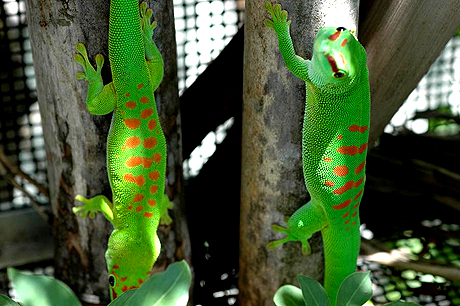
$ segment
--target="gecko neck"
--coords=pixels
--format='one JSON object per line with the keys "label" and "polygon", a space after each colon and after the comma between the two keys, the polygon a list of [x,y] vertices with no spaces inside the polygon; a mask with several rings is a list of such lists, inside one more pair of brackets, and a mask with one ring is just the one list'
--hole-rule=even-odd
{"label": "gecko neck", "polygon": [[110,8],[109,31],[109,57],[112,69],[112,74],[117,73],[123,73],[126,69],[134,66],[144,60],[144,49],[143,40],[141,32],[141,27],[138,3],[138,0],[111,0]]}

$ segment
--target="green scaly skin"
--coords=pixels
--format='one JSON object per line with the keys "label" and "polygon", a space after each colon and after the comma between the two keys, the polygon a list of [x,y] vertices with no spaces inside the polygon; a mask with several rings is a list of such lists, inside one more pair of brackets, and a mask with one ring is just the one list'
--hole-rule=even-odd
{"label": "green scaly skin", "polygon": [[288,241],[301,241],[303,253],[310,253],[308,241],[314,232],[321,231],[323,239],[325,256],[325,289],[333,306],[335,303],[338,289],[343,280],[356,269],[356,262],[360,247],[359,216],[358,208],[362,197],[365,180],[365,162],[367,147],[370,116],[370,94],[365,50],[350,32],[343,28],[326,27],[319,30],[314,43],[312,60],[305,60],[295,54],[289,31],[290,21],[287,20],[287,12],[278,4],[273,6],[267,2],[265,7],[273,19],[264,21],[267,26],[275,30],[279,40],[279,47],[285,63],[290,71],[306,82],[306,100],[302,146],[304,179],[312,199],[292,215],[287,222],[287,229],[274,224],[273,230],[288,235],[283,239],[271,242],[268,247],[274,248]]}
{"label": "green scaly skin", "polygon": [[160,125],[154,98],[154,91],[158,88],[163,76],[163,59],[152,38],[156,23],[151,23],[152,11],[145,2],[139,5],[137,0],[111,0],[110,7],[109,46],[109,56],[113,81],[104,86],[101,74],[104,58],[100,54],[96,56],[96,70],[91,65],[84,45],[80,43],[76,46],[80,54],[76,54],[74,58],[83,68],[83,72],[76,74],[76,78],[88,81],[87,107],[91,114],[102,115],[114,112],[107,142],[107,162],[109,179],[113,196],[113,204],[105,197],[101,195],[88,199],[81,196],[75,198],[85,205],[72,209],[77,215],[93,217],[99,210],[115,227],[109,239],[106,257],[108,269],[111,298],[114,299],[127,290],[138,287],[147,279],[160,251],[161,246],[157,234],[158,223],[168,224],[172,221],[168,214],[168,209],[173,205],[165,195],[166,147],[165,138]]}

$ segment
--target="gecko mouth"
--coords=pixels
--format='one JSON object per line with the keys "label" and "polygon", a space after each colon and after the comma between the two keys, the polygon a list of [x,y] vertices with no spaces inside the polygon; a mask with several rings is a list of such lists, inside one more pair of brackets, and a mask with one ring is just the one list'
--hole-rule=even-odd
{"label": "gecko mouth", "polygon": [[117,295],[114,289],[115,288],[111,288],[112,292],[112,296],[113,300],[117,298]]}

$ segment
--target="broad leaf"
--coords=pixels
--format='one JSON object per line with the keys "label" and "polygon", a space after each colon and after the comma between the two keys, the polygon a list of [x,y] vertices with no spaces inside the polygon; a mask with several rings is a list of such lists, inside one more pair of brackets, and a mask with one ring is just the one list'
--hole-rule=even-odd
{"label": "broad leaf", "polygon": [[298,279],[301,286],[303,297],[305,301],[308,306],[329,306],[331,305],[327,295],[323,287],[315,280],[311,278],[305,276],[299,275]]}
{"label": "broad leaf", "polygon": [[[191,279],[191,273],[188,265],[183,259],[183,261],[172,264],[163,272],[152,276],[137,290],[136,290],[126,302],[125,305],[128,306],[186,306],[189,298],[189,290]],[[120,304],[111,304],[108,305],[122,305]]]}
{"label": "broad leaf", "polygon": [[302,295],[301,289],[297,287],[290,285],[284,285],[279,288],[276,292],[273,300],[276,306],[306,306],[305,302]]}
{"label": "broad leaf", "polygon": [[13,268],[8,268],[7,271],[9,278],[13,285],[13,286],[17,293],[19,300],[23,306],[32,306],[36,305],[45,306],[65,305],[72,306],[82,306],[78,299],[69,287],[62,282],[53,278],[43,275],[35,275],[27,274]]}
{"label": "broad leaf", "polygon": [[0,294],[0,305],[3,306],[20,306],[19,304],[15,302],[10,298],[7,296]]}
{"label": "broad leaf", "polygon": [[125,306],[127,301],[136,293],[138,289],[132,289],[123,293],[109,304],[108,306]]}
{"label": "broad leaf", "polygon": [[337,306],[361,306],[367,302],[372,296],[372,283],[370,277],[370,272],[355,272],[347,277],[340,286],[337,297]]}
{"label": "broad leaf", "polygon": [[413,302],[406,302],[396,301],[394,302],[390,302],[392,303],[385,304],[385,306],[419,306],[421,305]]}

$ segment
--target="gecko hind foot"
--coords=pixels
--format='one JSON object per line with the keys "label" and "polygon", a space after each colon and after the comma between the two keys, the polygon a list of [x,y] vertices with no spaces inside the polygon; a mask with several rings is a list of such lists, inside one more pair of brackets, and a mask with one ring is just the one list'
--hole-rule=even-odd
{"label": "gecko hind foot", "polygon": [[311,248],[308,242],[308,239],[304,239],[300,240],[292,236],[288,228],[286,228],[276,224],[272,224],[272,230],[275,232],[282,233],[287,235],[286,237],[278,240],[271,241],[267,246],[268,249],[272,250],[285,243],[291,241],[300,241],[302,245],[302,253],[305,254],[310,254],[311,252]]}

